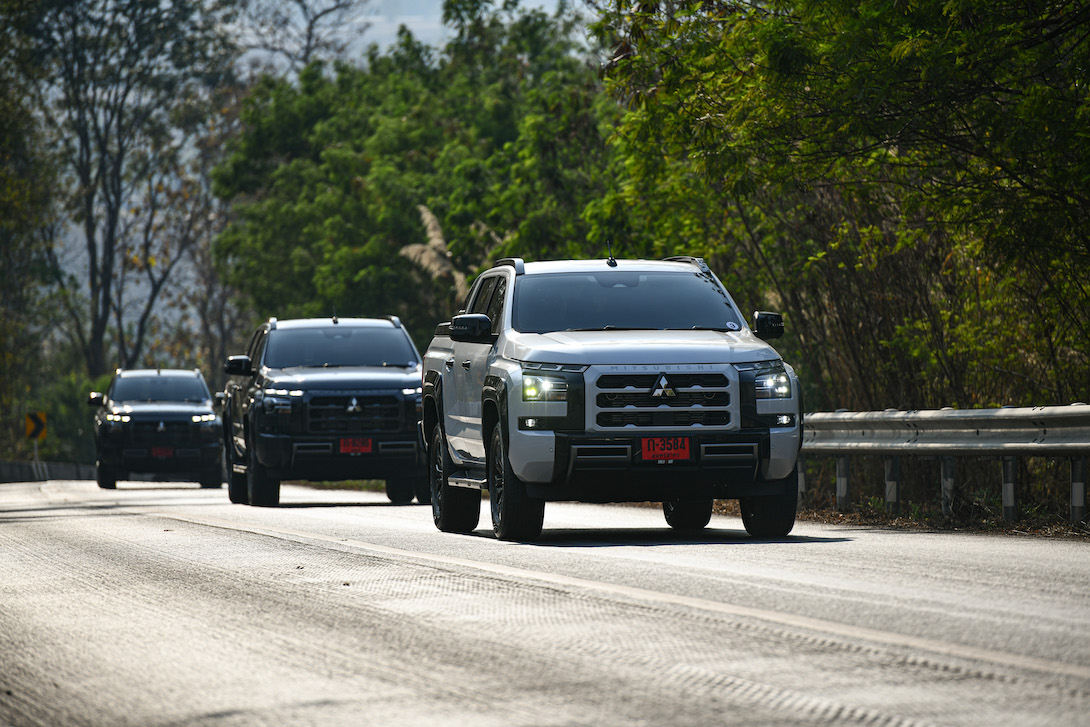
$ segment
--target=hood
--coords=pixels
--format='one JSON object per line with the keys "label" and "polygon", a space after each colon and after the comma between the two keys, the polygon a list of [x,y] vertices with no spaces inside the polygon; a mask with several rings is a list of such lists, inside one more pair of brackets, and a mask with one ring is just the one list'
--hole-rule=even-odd
{"label": "hood", "polygon": [[277,388],[311,390],[372,390],[414,388],[421,386],[421,374],[419,366],[408,368],[380,367],[339,367],[331,368],[297,367],[282,369],[271,369],[266,372],[267,386],[273,386]]}
{"label": "hood", "polygon": [[774,348],[748,331],[730,332],[686,330],[651,330],[647,331],[617,330],[542,333],[511,333],[503,344],[504,355],[515,360],[549,363],[589,365],[634,364],[703,364],[736,363],[776,360],[781,358]]}
{"label": "hood", "polygon": [[183,418],[187,419],[195,414],[204,414],[213,413],[212,402],[207,400],[202,402],[133,402],[115,403],[110,409],[115,413],[126,413],[141,419],[166,418]]}

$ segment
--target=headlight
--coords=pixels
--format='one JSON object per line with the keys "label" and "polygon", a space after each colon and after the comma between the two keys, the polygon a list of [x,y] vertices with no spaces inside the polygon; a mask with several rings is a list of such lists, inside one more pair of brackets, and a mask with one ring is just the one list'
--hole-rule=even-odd
{"label": "headlight", "polygon": [[216,414],[204,414],[202,415],[193,415],[191,419],[195,423],[208,423],[212,422],[216,420]]}
{"label": "headlight", "polygon": [[403,388],[401,393],[405,396],[422,395],[422,387],[417,387],[413,388]]}
{"label": "headlight", "polygon": [[108,413],[105,418],[107,422],[127,422],[131,421],[131,416],[129,415],[116,414]]}
{"label": "headlight", "polygon": [[267,414],[291,414],[291,399],[277,396],[270,396],[266,395],[262,401],[263,410]]}
{"label": "headlight", "polygon": [[523,401],[567,401],[568,395],[568,384],[564,379],[539,375],[530,375],[524,374],[522,379]]}
{"label": "headlight", "polygon": [[781,364],[778,370],[774,370],[767,373],[758,374],[755,378],[755,396],[756,400],[769,399],[786,399],[791,397],[792,393],[790,379]]}

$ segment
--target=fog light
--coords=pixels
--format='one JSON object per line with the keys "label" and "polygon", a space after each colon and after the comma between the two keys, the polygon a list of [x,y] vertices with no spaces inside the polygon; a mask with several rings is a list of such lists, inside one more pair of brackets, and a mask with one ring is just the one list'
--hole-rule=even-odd
{"label": "fog light", "polygon": [[794,415],[785,414],[777,415],[775,421],[777,426],[785,427],[794,426]]}

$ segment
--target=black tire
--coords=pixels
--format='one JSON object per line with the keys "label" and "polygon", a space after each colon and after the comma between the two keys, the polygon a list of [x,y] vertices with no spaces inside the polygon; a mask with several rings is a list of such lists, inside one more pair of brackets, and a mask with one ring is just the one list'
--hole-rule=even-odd
{"label": "black tire", "polygon": [[671,528],[681,531],[699,531],[706,527],[710,521],[713,508],[713,499],[664,501],[662,505],[665,518]]}
{"label": "black tire", "polygon": [[97,468],[96,475],[96,480],[99,487],[103,489],[113,490],[116,489],[117,475],[113,470],[100,464]]}
{"label": "black tire", "polygon": [[233,442],[228,435],[225,446],[225,455],[226,477],[230,503],[248,505],[249,503],[248,480],[246,473],[234,472],[235,459]]}
{"label": "black tire", "polygon": [[479,491],[448,485],[447,474],[453,470],[453,464],[447,452],[440,426],[437,424],[433,429],[429,454],[429,472],[430,496],[434,524],[441,532],[470,533],[476,529],[480,517],[481,495]]}
{"label": "black tire", "polygon": [[415,482],[410,478],[396,478],[385,480],[385,490],[388,498],[394,505],[405,505],[411,502],[415,495]]}
{"label": "black tire", "polygon": [[247,479],[247,485],[249,504],[261,507],[274,507],[279,504],[280,492],[280,481],[270,476],[266,468],[258,462],[252,443],[249,443],[248,450]]}
{"label": "black tire", "polygon": [[201,488],[221,488],[223,481],[222,465],[203,471],[199,476],[199,483]]}
{"label": "black tire", "polygon": [[431,504],[431,487],[430,478],[426,476],[421,476],[413,478],[416,501],[420,504],[426,505]]}
{"label": "black tire", "polygon": [[487,472],[493,529],[497,539],[511,541],[533,541],[539,537],[543,526],[544,500],[528,497],[524,483],[515,476],[506,455],[506,449],[501,427],[497,422],[493,430],[487,457]]}
{"label": "black tire", "polygon": [[793,528],[796,518],[798,495],[797,466],[787,477],[779,481],[782,489],[778,494],[740,498],[740,510],[745,529],[752,536],[758,538],[780,538],[786,536]]}

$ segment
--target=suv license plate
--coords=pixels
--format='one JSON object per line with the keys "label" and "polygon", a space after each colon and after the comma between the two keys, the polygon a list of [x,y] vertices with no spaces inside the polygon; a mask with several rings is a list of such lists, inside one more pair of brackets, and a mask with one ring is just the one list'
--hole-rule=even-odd
{"label": "suv license plate", "polygon": [[350,437],[345,437],[340,439],[339,451],[343,454],[368,454],[372,452],[372,438]]}
{"label": "suv license plate", "polygon": [[151,455],[155,458],[169,458],[173,456],[174,452],[173,447],[165,446],[156,446],[151,448]]}
{"label": "suv license plate", "polygon": [[642,439],[641,446],[643,460],[686,460],[690,459],[689,437],[647,437]]}

